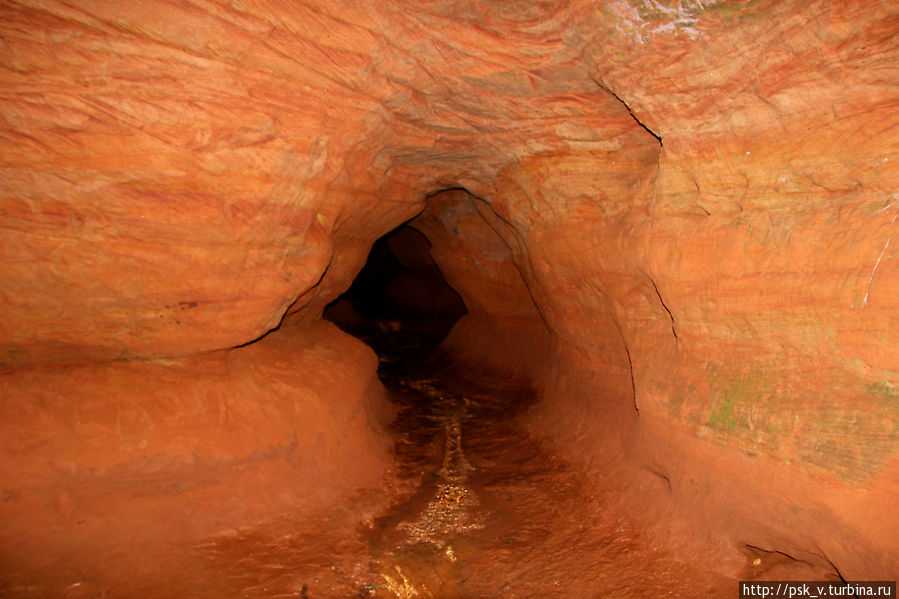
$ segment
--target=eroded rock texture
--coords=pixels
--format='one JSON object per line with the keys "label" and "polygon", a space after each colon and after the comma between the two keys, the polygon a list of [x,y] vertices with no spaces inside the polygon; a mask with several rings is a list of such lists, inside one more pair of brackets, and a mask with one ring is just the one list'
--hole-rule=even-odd
{"label": "eroded rock texture", "polygon": [[[4,519],[3,557],[24,577],[7,584],[41,595],[42,558],[61,560],[79,541],[78,522],[106,530],[91,505],[117,505],[128,514],[110,524],[113,549],[132,520],[191,539],[292,509],[313,513],[338,497],[381,484],[391,461],[379,433],[384,416],[370,352],[318,320],[325,305],[348,287],[375,239],[410,218],[433,244],[432,253],[470,310],[445,344],[459,362],[532,380],[542,395],[528,422],[607,485],[610,471],[621,486],[623,510],[639,494],[649,526],[673,538],[690,529],[725,557],[748,545],[838,567],[844,578],[896,578],[899,474],[899,197],[897,193],[897,12],[894,2],[763,1],[377,2],[163,0],[124,2],[2,2],[0,165],[2,169],[0,321]],[[199,525],[185,528],[183,506],[195,501]],[[224,486],[245,501],[219,500]],[[280,325],[264,342],[241,347]]]}

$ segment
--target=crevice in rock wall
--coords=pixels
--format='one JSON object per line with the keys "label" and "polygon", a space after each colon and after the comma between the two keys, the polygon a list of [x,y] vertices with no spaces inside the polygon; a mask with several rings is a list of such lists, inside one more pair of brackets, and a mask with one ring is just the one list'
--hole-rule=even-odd
{"label": "crevice in rock wall", "polygon": [[626,341],[622,337],[622,341],[627,359],[629,373],[631,385],[633,406],[635,412],[639,413],[640,412],[637,400],[637,395],[636,384],[634,374],[634,368],[630,350]]}
{"label": "crevice in rock wall", "polygon": [[744,579],[761,580],[796,580],[803,578],[810,580],[826,580],[833,583],[845,582],[836,567],[824,557],[823,563],[820,554],[811,555],[806,559],[790,552],[767,546],[760,546],[750,543],[743,545],[742,550],[747,559],[747,563],[739,576]]}
{"label": "crevice in rock wall", "polygon": [[297,295],[293,300],[288,302],[275,326],[267,330],[259,336],[249,341],[234,346],[230,349],[238,349],[249,346],[262,340],[272,333],[281,329],[287,317],[293,312],[297,311],[297,304],[303,296],[311,295],[321,283],[328,273],[333,263],[333,253],[317,281],[308,289]]}
{"label": "crevice in rock wall", "polygon": [[786,552],[774,549],[770,549],[759,547],[751,544],[747,544],[744,546],[755,553],[782,556],[793,562],[802,563],[810,565],[809,562],[793,556]]}
{"label": "crevice in rock wall", "polygon": [[833,570],[841,581],[845,583],[846,579],[836,564],[832,561],[822,552],[822,555],[824,555],[825,559],[830,565]]}
{"label": "crevice in rock wall", "polygon": [[647,277],[662,307],[668,315],[671,325],[671,331],[675,339],[679,338],[676,330],[675,321],[672,313],[665,302],[654,280],[650,277]]}
{"label": "crevice in rock wall", "polygon": [[661,136],[650,128],[643,122],[639,119],[627,103],[620,96],[599,80],[593,77],[592,79],[596,85],[614,97],[624,108],[634,121],[657,141],[660,147],[663,146],[663,141]]}

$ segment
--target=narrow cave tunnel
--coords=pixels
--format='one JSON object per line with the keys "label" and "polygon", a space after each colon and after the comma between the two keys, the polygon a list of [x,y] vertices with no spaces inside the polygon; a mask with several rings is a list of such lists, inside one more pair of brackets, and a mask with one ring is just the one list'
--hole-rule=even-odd
{"label": "narrow cave tunnel", "polygon": [[[559,456],[541,428],[527,422],[565,408],[540,402],[533,384],[558,348],[546,310],[561,301],[529,286],[535,282],[511,226],[495,213],[490,202],[460,188],[429,195],[421,214],[377,240],[350,288],[325,308],[323,317],[373,347],[380,361],[379,373],[396,413],[388,429],[405,493],[371,523],[366,542],[382,577],[382,596],[401,597],[423,590],[435,597],[493,596],[499,588],[515,597],[550,587],[585,596],[606,588],[594,578],[605,575],[624,596],[642,596],[673,587],[723,596],[733,583],[710,562],[714,554],[685,560],[643,528],[647,523],[617,504],[623,485],[634,486],[623,494],[638,493],[642,509],[665,514],[673,483],[663,471],[633,472],[617,464],[599,485],[587,481],[577,462]],[[773,547],[734,542],[734,562],[746,579],[778,576],[840,582],[840,573],[827,564],[809,562]],[[614,439],[636,426],[630,403],[627,349],[611,345],[607,362],[620,368],[618,383],[609,384],[594,408],[604,411],[607,423],[593,428]],[[703,552],[703,534],[678,534],[678,549]],[[601,446],[600,453],[614,453],[613,445]],[[646,589],[647,575],[653,580],[653,591]]]}
{"label": "narrow cave tunnel", "polygon": [[[757,1],[306,0],[89,2],[5,2],[0,20],[0,222],[0,598],[64,599],[396,599],[738,597],[738,581],[816,580],[829,582],[894,580],[899,572],[899,243],[896,2]],[[773,583],[749,594],[773,596]]]}
{"label": "narrow cave tunnel", "polygon": [[365,264],[348,290],[330,304],[324,311],[324,318],[336,324],[347,332],[365,340],[380,356],[403,345],[410,345],[416,359],[428,354],[447,336],[453,325],[466,313],[465,305],[458,293],[448,284],[430,254],[430,243],[422,233],[408,225],[402,225],[374,242]]}
{"label": "narrow cave tunnel", "polygon": [[[423,213],[377,240],[349,289],[327,306],[322,317],[367,343],[379,355],[379,376],[397,413],[388,427],[404,492],[372,522],[366,542],[383,580],[376,596],[407,597],[422,591],[433,597],[468,597],[541,592],[546,588],[587,590],[576,570],[606,571],[617,579],[641,578],[651,571],[661,584],[724,589],[727,580],[696,566],[685,572],[682,563],[652,549],[622,517],[596,518],[601,501],[582,490],[583,476],[522,424],[521,417],[537,400],[528,376],[515,368],[527,368],[546,355],[550,334],[514,261],[513,251],[485,217],[488,203],[460,188],[430,195]],[[465,354],[485,352],[517,366],[503,370]],[[438,261],[472,302],[472,312],[444,275]],[[458,324],[467,343],[455,344],[446,338]],[[518,348],[498,343],[513,330]],[[602,540],[580,538],[586,525]],[[627,559],[616,557],[626,549]]]}

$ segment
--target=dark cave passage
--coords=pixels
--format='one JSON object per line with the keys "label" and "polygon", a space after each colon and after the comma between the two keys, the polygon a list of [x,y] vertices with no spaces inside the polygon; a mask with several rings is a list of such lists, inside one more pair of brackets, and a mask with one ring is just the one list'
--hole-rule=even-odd
{"label": "dark cave passage", "polygon": [[[537,597],[551,589],[556,596],[692,596],[697,588],[717,597],[730,592],[730,580],[702,561],[686,559],[674,548],[659,543],[621,505],[613,473],[606,488],[587,478],[574,457],[560,455],[551,440],[527,425],[530,411],[545,401],[523,373],[540,361],[549,331],[511,247],[485,215],[479,200],[461,189],[431,196],[428,208],[414,223],[400,226],[374,243],[366,262],[349,289],[327,307],[324,317],[372,347],[380,359],[378,372],[396,414],[389,428],[400,486],[388,510],[378,513],[364,534],[377,584],[363,589],[365,597]],[[481,368],[482,358],[494,353],[522,364],[516,371]],[[447,339],[456,324],[466,334]],[[755,576],[760,567],[754,566],[745,576]],[[473,348],[477,358],[461,355]],[[765,557],[765,568],[778,565]]]}
{"label": "dark cave passage", "polygon": [[679,586],[724,592],[728,581],[706,569],[687,568],[671,551],[660,550],[591,486],[577,467],[529,431],[521,419],[538,400],[535,392],[524,380],[509,376],[487,377],[434,352],[456,322],[468,312],[459,294],[448,284],[429,252],[431,245],[425,235],[405,224],[377,241],[351,287],[326,309],[324,317],[371,346],[379,356],[379,376],[397,413],[389,428],[400,486],[389,509],[377,515],[365,532],[371,571],[379,577],[376,584],[359,589],[360,595],[389,599],[419,596],[437,598],[546,596],[548,589],[558,596],[650,596]]}
{"label": "dark cave passage", "polygon": [[465,304],[459,295],[446,281],[437,265],[429,254],[430,243],[424,235],[409,225],[401,225],[375,242],[364,266],[348,290],[326,308],[324,318],[333,322],[345,331],[366,341],[382,357],[404,343],[418,347],[418,355],[434,349],[446,336],[452,327],[466,312]]}

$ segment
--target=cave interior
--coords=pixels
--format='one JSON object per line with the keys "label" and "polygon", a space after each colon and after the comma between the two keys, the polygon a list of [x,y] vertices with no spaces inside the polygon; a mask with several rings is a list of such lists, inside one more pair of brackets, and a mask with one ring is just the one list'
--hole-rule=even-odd
{"label": "cave interior", "polygon": [[6,2],[0,26],[0,301],[0,596],[31,598],[296,597],[735,597],[739,580],[895,581],[899,572],[899,158],[899,8],[894,1],[734,0],[323,2],[150,0],[138,3]]}

